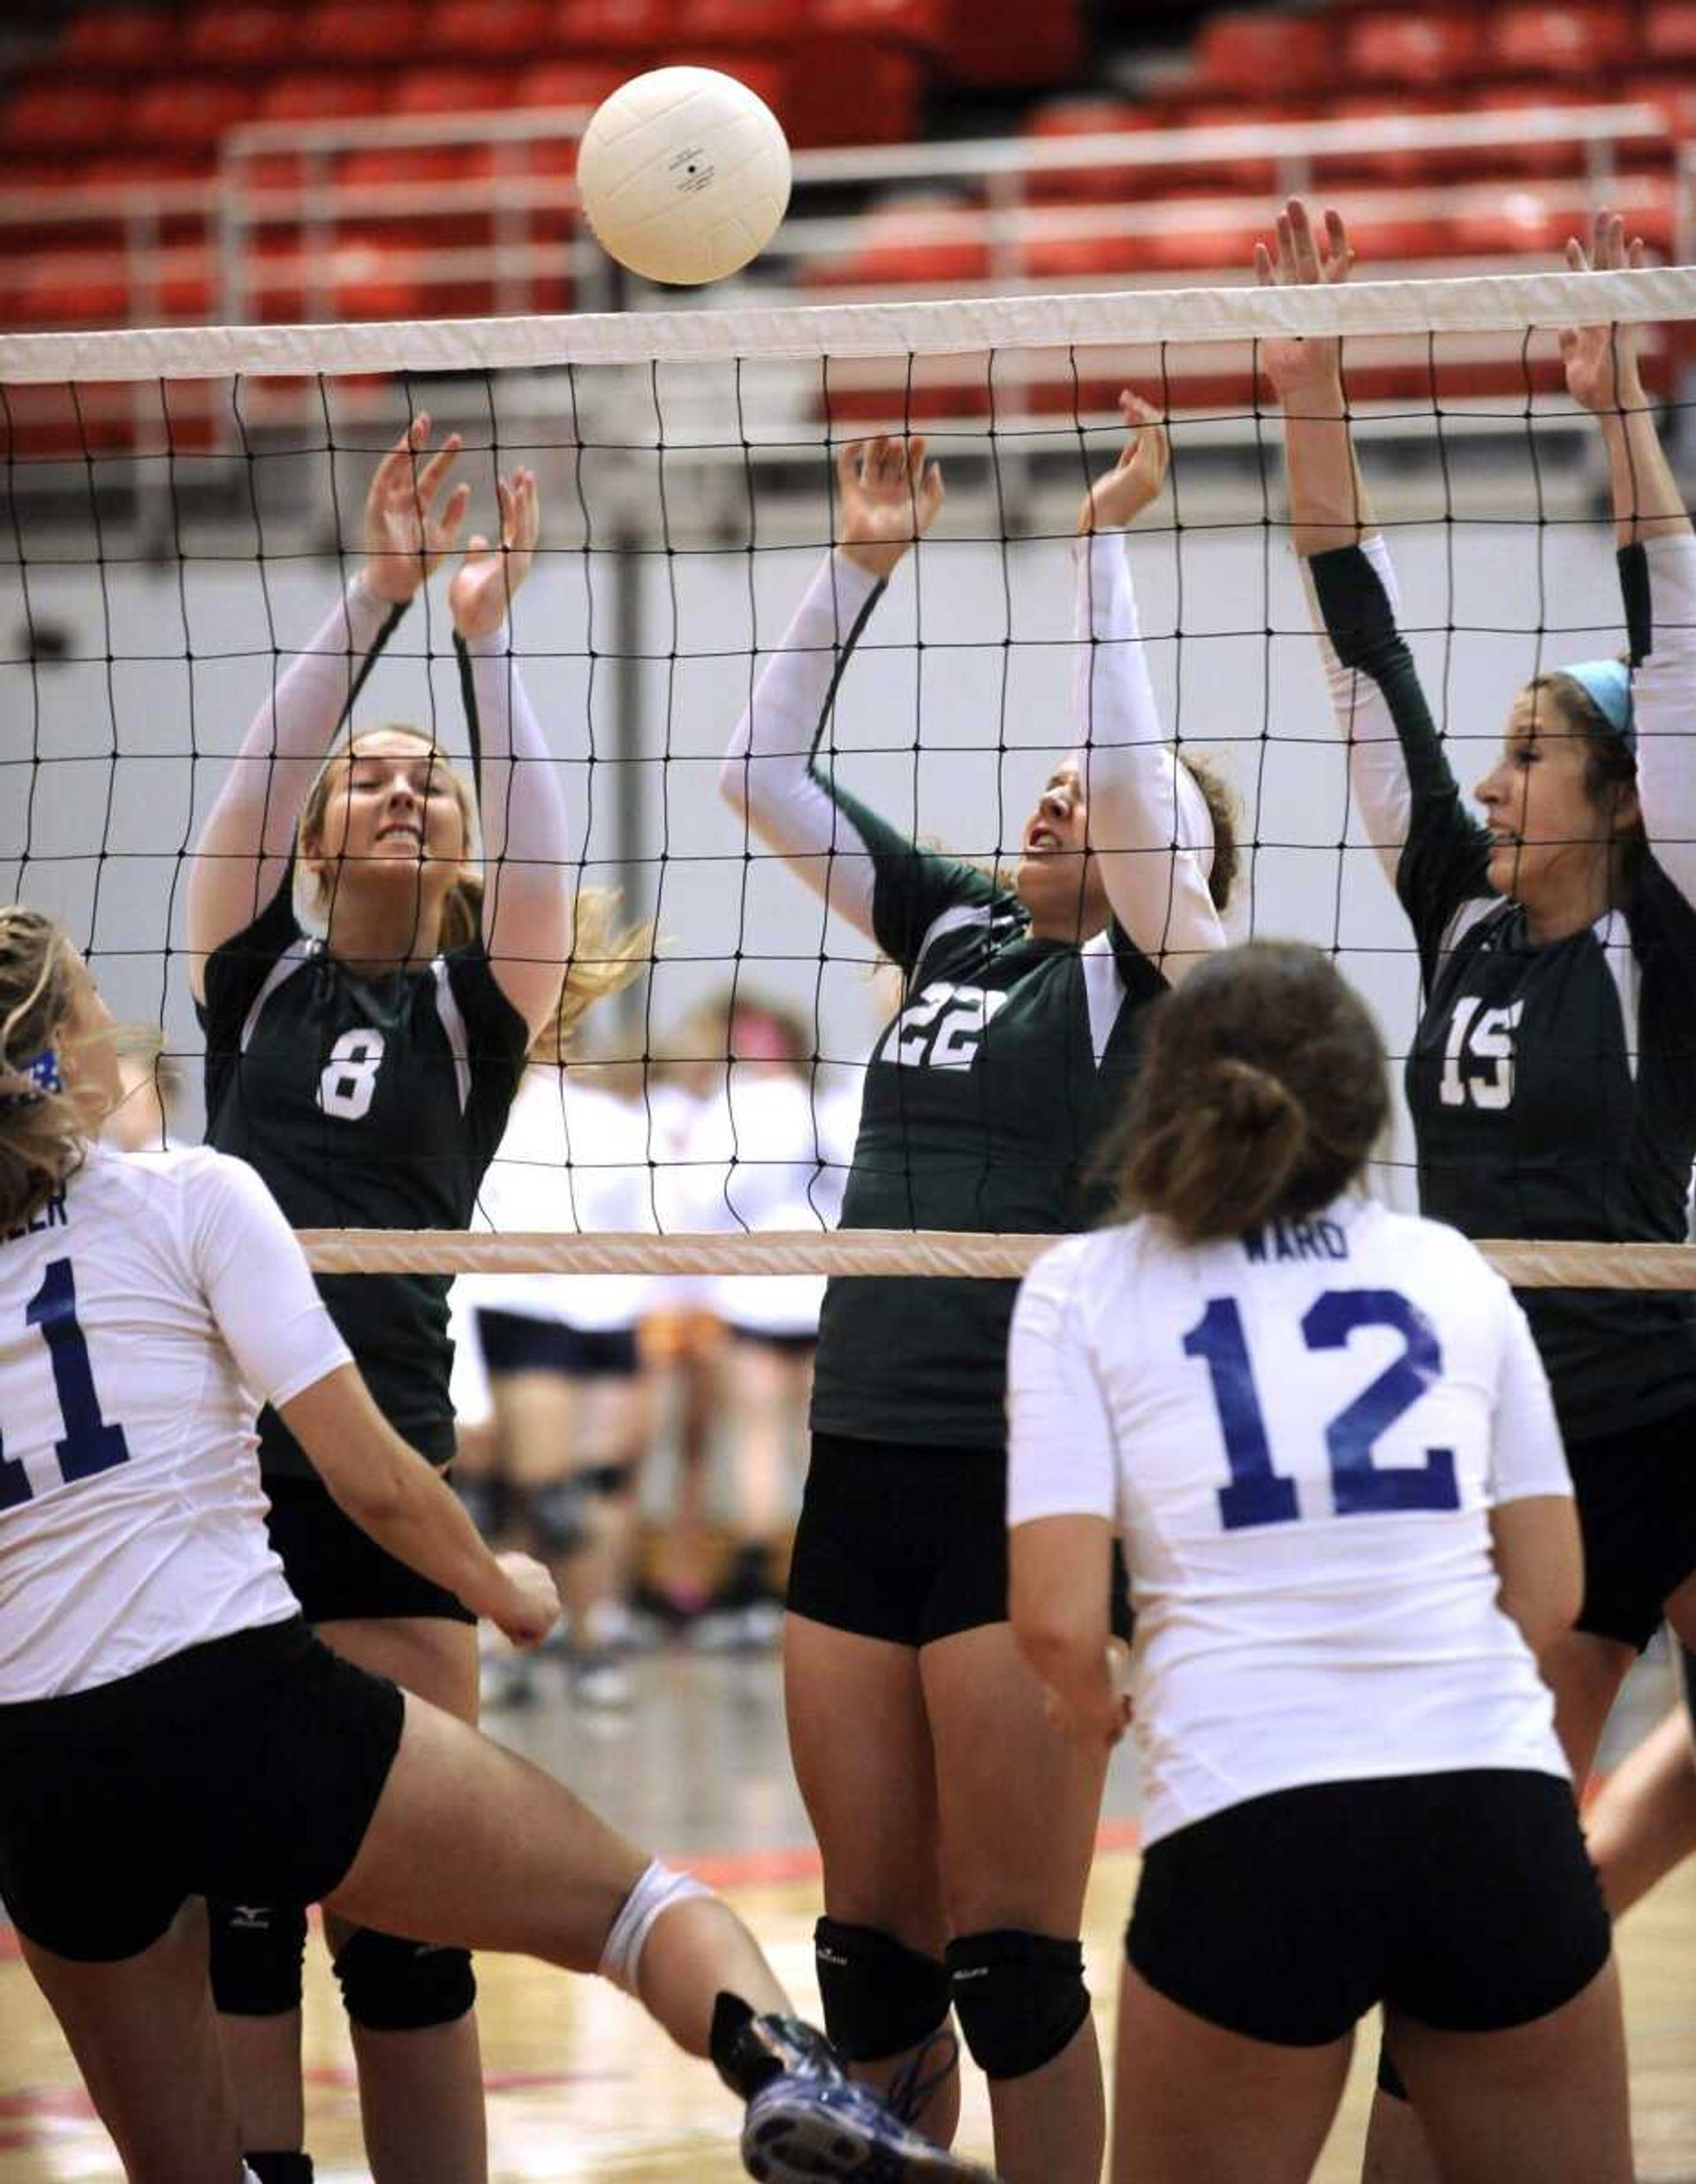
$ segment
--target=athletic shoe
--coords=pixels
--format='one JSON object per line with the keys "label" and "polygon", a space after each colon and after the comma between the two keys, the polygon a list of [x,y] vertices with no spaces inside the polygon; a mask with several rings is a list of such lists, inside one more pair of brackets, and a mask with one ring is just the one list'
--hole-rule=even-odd
{"label": "athletic shoe", "polygon": [[764,2184],[814,2184],[817,2180],[852,2180],[854,2184],[995,2184],[994,2173],[934,2143],[901,2120],[871,2089],[847,2078],[785,2073],[756,2095],[747,2109],[740,2147],[746,2173]]}
{"label": "athletic shoe", "polygon": [[566,1668],[570,1695],[577,1703],[590,1708],[611,1711],[622,1710],[632,1703],[633,1694],[630,1675],[611,1649],[603,1647],[568,1656]]}

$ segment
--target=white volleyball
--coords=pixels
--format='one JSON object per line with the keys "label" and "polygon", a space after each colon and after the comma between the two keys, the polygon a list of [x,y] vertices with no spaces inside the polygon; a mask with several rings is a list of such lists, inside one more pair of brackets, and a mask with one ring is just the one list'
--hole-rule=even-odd
{"label": "white volleyball", "polygon": [[594,235],[612,257],[643,278],[671,284],[700,285],[740,269],[768,244],[784,214],[791,187],[790,151],[781,125],[766,103],[737,79],[716,70],[676,65],[651,72],[626,82],[597,107],[579,148],[577,178],[583,209]]}

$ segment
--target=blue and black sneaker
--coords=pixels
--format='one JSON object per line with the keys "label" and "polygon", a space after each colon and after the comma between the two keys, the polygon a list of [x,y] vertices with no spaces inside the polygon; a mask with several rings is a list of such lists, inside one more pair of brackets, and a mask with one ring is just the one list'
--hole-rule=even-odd
{"label": "blue and black sneaker", "polygon": [[[913,2128],[896,2106],[851,2079],[824,2036],[797,2020],[770,2015],[755,2017],[731,1997],[721,1997],[714,2038],[715,2057],[726,2081],[749,2098],[740,2148],[746,2170],[763,2184],[820,2184],[822,2180],[853,2180],[855,2184],[995,2184],[993,2173],[934,2143]],[[737,2011],[740,2021],[731,2021],[727,2006]]]}

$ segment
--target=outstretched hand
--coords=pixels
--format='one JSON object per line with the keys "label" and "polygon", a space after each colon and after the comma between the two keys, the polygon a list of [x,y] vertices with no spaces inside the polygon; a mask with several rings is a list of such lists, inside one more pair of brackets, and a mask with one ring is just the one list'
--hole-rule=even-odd
{"label": "outstretched hand", "polygon": [[837,474],[840,497],[839,542],[847,557],[880,580],[886,580],[911,544],[926,534],[943,504],[945,494],[939,464],[926,461],[926,442],[922,435],[906,438],[884,436],[844,446],[837,459]]}
{"label": "outstretched hand", "polygon": [[534,474],[524,468],[496,481],[502,523],[498,547],[479,534],[469,538],[461,565],[450,584],[449,601],[456,630],[466,641],[492,635],[505,620],[511,599],[531,570],[540,530],[539,495]]}
{"label": "outstretched hand", "polygon": [[1079,535],[1126,527],[1161,494],[1169,469],[1170,452],[1169,429],[1155,407],[1126,388],[1121,390],[1117,400],[1129,437],[1112,469],[1098,479],[1084,497],[1077,526]]}
{"label": "outstretched hand", "polygon": [[[1325,285],[1346,281],[1357,259],[1341,215],[1332,209],[1325,212],[1323,249],[1303,201],[1291,197],[1276,218],[1274,249],[1257,242],[1254,254],[1255,277],[1260,286]],[[1260,346],[1261,360],[1278,399],[1287,409],[1314,396],[1337,397],[1341,385],[1341,342],[1327,336],[1281,337],[1264,338]]]}
{"label": "outstretched hand", "polygon": [[[1559,344],[1569,391],[1581,407],[1599,414],[1647,406],[1639,371],[1638,330],[1634,325],[1601,323],[1563,330]],[[1569,239],[1564,252],[1567,267],[1575,272],[1618,270],[1640,268],[1646,261],[1642,238],[1627,239],[1622,216],[1604,209],[1595,215],[1589,249],[1576,238]]]}
{"label": "outstretched hand", "polygon": [[435,499],[462,446],[459,435],[450,435],[440,450],[423,460],[432,424],[428,413],[420,413],[381,461],[368,488],[363,515],[364,583],[374,596],[395,605],[408,603],[453,544],[469,501],[469,487],[463,482],[455,486],[439,509]]}

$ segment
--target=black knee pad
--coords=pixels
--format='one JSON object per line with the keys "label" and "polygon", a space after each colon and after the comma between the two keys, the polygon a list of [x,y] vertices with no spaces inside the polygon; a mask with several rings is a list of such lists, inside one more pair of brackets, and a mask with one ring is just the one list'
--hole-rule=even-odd
{"label": "black knee pad", "polygon": [[586,1467],[579,1475],[584,1491],[594,1497],[604,1499],[617,1498],[631,1490],[634,1483],[635,1466],[629,1461],[604,1463]]}
{"label": "black knee pad", "polygon": [[307,1930],[306,1908],[296,1906],[251,1906],[219,1900],[208,1903],[210,1983],[217,2009],[230,2015],[261,2017],[286,2014],[299,2007],[302,1998],[302,1970]]}
{"label": "black knee pad", "polygon": [[583,1490],[579,1480],[574,1477],[526,1490],[524,1498],[525,1515],[534,1549],[542,1556],[565,1556],[575,1552],[586,1543],[587,1533]]}
{"label": "black knee pad", "polygon": [[1392,2059],[1388,2044],[1381,2036],[1376,2079],[1377,2089],[1389,2097],[1405,2103],[1409,2097],[1404,2083]]}
{"label": "black knee pad", "polygon": [[356,2025],[373,2031],[411,2031],[456,2022],[474,2006],[476,1984],[469,1953],[460,1949],[439,1948],[363,1929],[357,1930],[334,1959],[334,1968],[349,2019]]}
{"label": "black knee pad", "polygon": [[1091,2002],[1084,1978],[1081,1943],[1013,1930],[996,1930],[955,1938],[945,1951],[953,2001],[967,2047],[988,2079],[1016,2079],[1041,2067],[1063,2051],[1088,2015]]}
{"label": "black knee pad", "polygon": [[258,2151],[244,2149],[242,2157],[246,2169],[261,2184],[314,2184],[314,2165],[310,2157],[299,2151]]}
{"label": "black knee pad", "polygon": [[918,2046],[945,2021],[951,2003],[949,1969],[939,1960],[912,1950],[885,1932],[822,1916],[814,1929],[815,1959],[827,2033],[833,2045],[852,2062],[875,2063]]}

